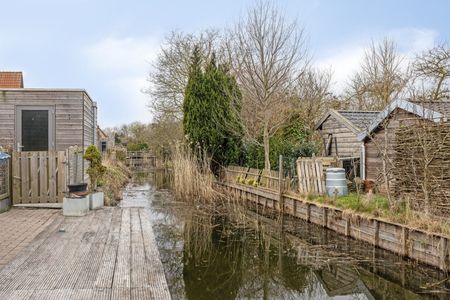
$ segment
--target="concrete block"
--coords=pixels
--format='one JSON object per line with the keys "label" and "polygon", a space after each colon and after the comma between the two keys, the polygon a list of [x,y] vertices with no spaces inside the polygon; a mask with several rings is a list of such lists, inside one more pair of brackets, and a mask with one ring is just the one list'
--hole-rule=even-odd
{"label": "concrete block", "polygon": [[90,210],[92,210],[100,208],[104,206],[104,193],[102,192],[94,192],[96,193],[91,193],[89,196],[89,206]]}
{"label": "concrete block", "polygon": [[0,200],[0,213],[3,212],[8,211],[11,206],[11,200],[9,198],[5,198],[7,199]]}
{"label": "concrete block", "polygon": [[89,196],[85,196],[87,197],[75,198],[64,198],[63,201],[63,215],[66,216],[83,216],[87,214],[89,210]]}

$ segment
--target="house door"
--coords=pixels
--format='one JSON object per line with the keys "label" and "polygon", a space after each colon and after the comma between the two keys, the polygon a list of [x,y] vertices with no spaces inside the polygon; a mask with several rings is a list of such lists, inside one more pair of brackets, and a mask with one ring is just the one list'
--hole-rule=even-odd
{"label": "house door", "polygon": [[55,131],[54,133],[55,123],[54,107],[38,106],[18,106],[16,112],[16,151],[46,151],[55,149],[54,141]]}

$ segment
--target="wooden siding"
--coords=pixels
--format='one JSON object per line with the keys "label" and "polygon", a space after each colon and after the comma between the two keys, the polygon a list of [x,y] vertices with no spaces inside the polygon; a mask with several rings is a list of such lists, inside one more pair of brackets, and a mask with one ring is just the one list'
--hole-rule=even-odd
{"label": "wooden siding", "polygon": [[82,102],[84,91],[48,90],[30,90],[25,89],[21,90],[0,90],[0,145],[4,147],[16,147],[15,128],[16,106],[55,106],[55,151],[66,150],[69,146],[82,144],[83,121],[83,107]]}
{"label": "wooden siding", "polygon": [[95,143],[96,117],[94,109],[94,104],[87,94],[83,94],[83,99],[83,147],[86,148],[91,145]]}
{"label": "wooden siding", "polygon": [[[361,145],[357,138],[357,133],[351,130],[339,120],[332,115],[330,115],[322,124],[320,132],[325,145],[327,142],[329,134],[332,134],[333,138],[331,145],[331,156],[348,157],[360,157]],[[335,142],[337,142],[337,154],[336,151],[336,147]]]}
{"label": "wooden siding", "polygon": [[377,130],[372,134],[372,138],[368,138],[364,144],[365,150],[365,170],[366,180],[371,180],[376,183],[380,193],[385,193],[387,192],[383,177],[383,163],[382,152],[386,149],[390,161],[394,156],[394,152],[393,148],[396,142],[395,131],[401,126],[405,126],[412,125],[410,124],[419,118],[415,115],[400,109],[396,109],[392,114],[385,125],[386,129],[382,128]]}

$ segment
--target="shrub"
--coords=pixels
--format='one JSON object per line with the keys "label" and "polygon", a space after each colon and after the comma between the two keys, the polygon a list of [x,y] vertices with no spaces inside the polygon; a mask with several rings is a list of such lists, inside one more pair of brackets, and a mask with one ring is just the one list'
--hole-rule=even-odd
{"label": "shrub", "polygon": [[102,158],[101,154],[97,148],[96,146],[92,145],[87,148],[83,157],[85,159],[89,162],[89,166],[87,170],[87,172],[90,178],[90,182],[91,184],[90,186],[91,190],[96,190],[99,181],[103,175],[105,173],[106,169],[102,164]]}
{"label": "shrub", "polygon": [[138,151],[147,150],[149,148],[147,143],[129,143],[127,146],[127,150],[130,151]]}

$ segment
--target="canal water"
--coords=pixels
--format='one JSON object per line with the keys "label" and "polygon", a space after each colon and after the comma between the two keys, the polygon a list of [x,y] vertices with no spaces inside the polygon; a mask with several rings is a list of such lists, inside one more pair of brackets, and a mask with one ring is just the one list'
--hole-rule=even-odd
{"label": "canal water", "polygon": [[169,287],[173,299],[344,299],[450,299],[450,287],[446,275],[434,269],[405,260],[386,251],[381,250],[297,219],[283,219],[283,225],[273,212],[261,212],[259,207],[231,208],[228,214],[210,209],[206,210],[203,205],[175,201],[170,192],[167,180],[158,175],[142,179],[128,190],[147,191],[135,193],[135,197],[149,202],[151,219]]}

